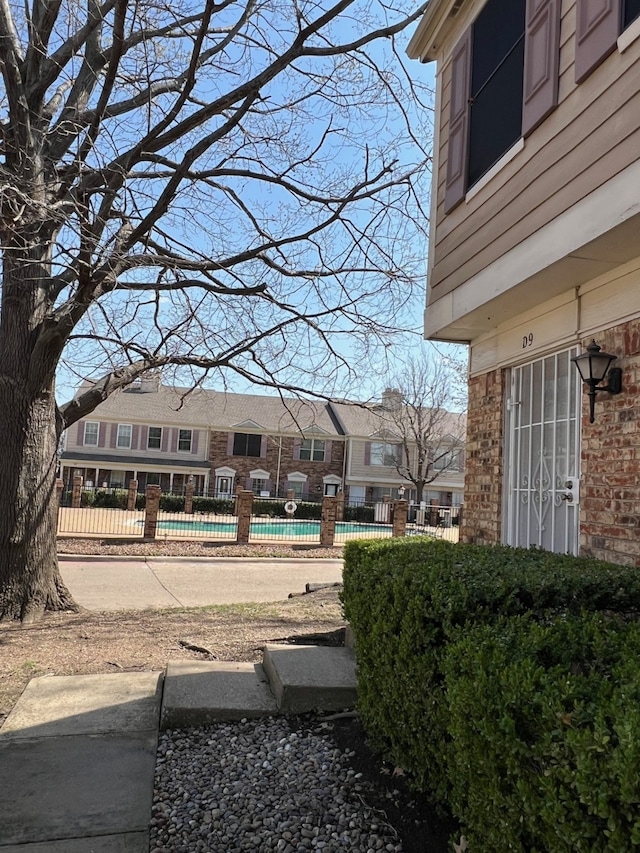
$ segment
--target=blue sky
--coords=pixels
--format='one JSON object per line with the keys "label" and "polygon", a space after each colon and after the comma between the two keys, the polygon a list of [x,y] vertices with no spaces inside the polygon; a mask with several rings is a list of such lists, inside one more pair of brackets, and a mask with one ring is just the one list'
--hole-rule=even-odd
{"label": "blue sky", "polygon": [[[361,399],[376,396],[387,383],[386,378],[396,372],[407,354],[422,350],[433,353],[436,358],[439,352],[456,351],[445,345],[438,345],[437,349],[420,339],[424,304],[424,291],[427,249],[425,236],[417,228],[413,248],[420,258],[415,275],[416,286],[398,318],[398,322],[407,330],[405,334],[397,334],[388,346],[377,349],[367,356],[346,337],[339,337],[339,352],[347,359],[356,377],[351,383],[349,396],[356,396]],[[357,131],[349,142],[337,134],[331,149],[335,169],[339,171],[363,153],[365,146],[382,147],[386,137],[391,138],[396,130],[387,113],[368,104],[368,126],[360,136]],[[60,401],[69,398],[77,386],[78,378],[63,367],[59,370],[57,396]],[[430,118],[427,111],[409,99],[406,106],[417,134],[424,132]],[[413,79],[433,88],[433,67],[405,60]],[[232,375],[227,379],[230,390],[240,392],[256,392],[256,388]],[[260,196],[259,203],[276,210],[280,203],[277,197]],[[225,382],[224,376],[210,376],[205,384],[221,390]],[[313,125],[300,126],[300,133],[313,133]],[[400,41],[401,50],[406,44],[412,33],[408,31]],[[78,374],[85,366],[81,357],[75,367]],[[400,148],[396,153],[402,163],[406,153]],[[427,205],[427,182],[425,178],[423,202]],[[326,113],[321,120],[326,123],[334,118]],[[346,115],[339,115],[336,121],[336,128],[339,121],[346,122]],[[310,377],[314,366],[306,363],[305,367]],[[271,95],[276,99],[279,94],[275,88]],[[170,306],[167,300],[166,309],[168,318]],[[350,386],[341,386],[339,393]],[[409,160],[413,156],[407,148]],[[294,289],[290,298],[295,300]],[[199,216],[206,211],[198,211]]]}

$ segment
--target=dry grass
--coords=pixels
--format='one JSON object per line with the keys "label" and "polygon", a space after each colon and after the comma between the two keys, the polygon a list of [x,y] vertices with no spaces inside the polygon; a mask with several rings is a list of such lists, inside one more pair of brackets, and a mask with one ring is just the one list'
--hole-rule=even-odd
{"label": "dry grass", "polygon": [[[169,660],[182,659],[250,661],[262,660],[262,647],[268,642],[288,637],[332,632],[344,626],[337,588],[333,587],[275,603],[225,605],[202,608],[107,612],[47,613],[41,622],[23,627],[16,623],[0,623],[0,725],[10,711],[30,679],[36,676],[86,674],[125,671],[163,670]],[[209,650],[209,654],[189,650],[180,641]]]}

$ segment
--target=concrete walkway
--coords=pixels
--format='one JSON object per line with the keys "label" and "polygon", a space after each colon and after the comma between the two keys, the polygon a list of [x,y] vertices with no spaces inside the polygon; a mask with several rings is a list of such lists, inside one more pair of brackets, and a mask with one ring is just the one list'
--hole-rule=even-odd
{"label": "concrete walkway", "polygon": [[169,558],[164,557],[132,558],[60,557],[61,574],[76,602],[87,609],[100,611],[154,608],[193,607],[221,604],[285,600],[290,593],[302,592],[308,582],[333,583],[342,581],[342,559]]}
{"label": "concrete walkway", "polygon": [[[268,645],[262,663],[173,661],[164,672],[143,672],[61,677],[43,676],[31,681],[0,730],[0,853],[148,853],[158,729],[269,715],[353,707],[356,700],[355,658],[350,648]],[[302,592],[307,583],[333,583],[341,580],[342,560],[146,559],[72,559],[61,559],[62,574],[77,602],[88,608],[102,610],[189,606],[286,598],[290,592]]]}
{"label": "concrete walkway", "polygon": [[265,649],[264,665],[227,662],[172,662],[165,673],[129,673],[60,677],[40,677],[32,680],[0,730],[0,853],[148,853],[158,730],[287,713],[351,708],[356,700],[355,662],[351,648],[271,645]]}

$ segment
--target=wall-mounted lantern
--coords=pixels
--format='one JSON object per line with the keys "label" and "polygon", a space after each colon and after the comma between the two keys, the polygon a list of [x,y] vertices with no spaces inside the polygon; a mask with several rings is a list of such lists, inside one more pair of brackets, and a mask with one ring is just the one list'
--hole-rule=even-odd
{"label": "wall-mounted lantern", "polygon": [[[594,423],[594,410],[596,394],[601,391],[616,394],[622,391],[622,368],[610,368],[611,363],[616,360],[617,356],[602,351],[593,339],[582,354],[571,358],[575,364],[583,381],[587,387],[587,392],[589,399],[590,423]],[[604,386],[599,385],[604,379],[608,375],[608,384]]]}

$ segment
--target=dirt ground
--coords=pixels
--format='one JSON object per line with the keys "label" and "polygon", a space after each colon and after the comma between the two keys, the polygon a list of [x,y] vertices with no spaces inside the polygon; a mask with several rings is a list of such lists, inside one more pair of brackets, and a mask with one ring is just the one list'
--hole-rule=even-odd
{"label": "dirt ground", "polygon": [[[261,661],[263,646],[269,642],[296,642],[343,644],[345,625],[337,586],[295,596],[282,602],[217,606],[201,608],[108,612],[48,613],[41,622],[28,626],[0,622],[0,726],[31,678],[36,676],[108,673],[122,671],[163,670],[168,662],[175,659]],[[353,765],[368,783],[366,801],[394,827],[406,853],[447,853],[454,849],[449,839],[453,826],[432,813],[427,804],[412,792],[403,777],[401,768],[394,768],[369,749],[358,715],[336,721],[330,728],[337,747],[354,750]],[[130,554],[127,544],[86,543],[86,539],[64,547],[66,553]],[[336,556],[335,551],[322,554],[315,548],[303,553],[281,547],[267,550],[263,545],[259,556]],[[312,719],[299,718],[301,728],[312,724]],[[241,556],[227,545],[228,556]],[[199,556],[190,549],[189,556]],[[153,553],[160,554],[156,544]]]}

